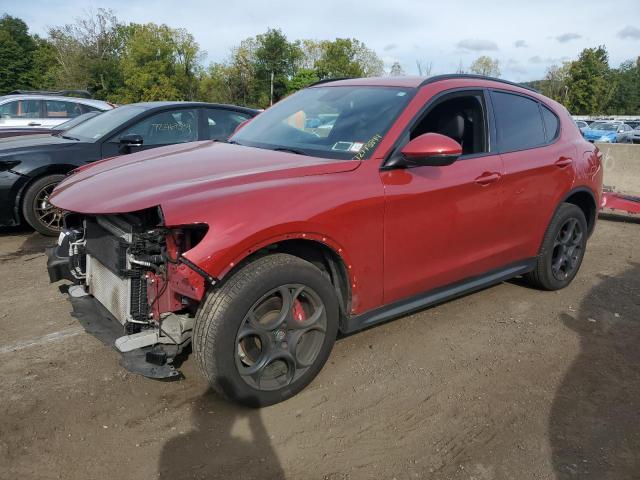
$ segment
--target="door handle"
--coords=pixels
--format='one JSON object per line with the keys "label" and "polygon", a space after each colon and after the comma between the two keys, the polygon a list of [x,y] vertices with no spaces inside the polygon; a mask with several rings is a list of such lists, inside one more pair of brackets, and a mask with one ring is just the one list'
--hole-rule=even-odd
{"label": "door handle", "polygon": [[34,122],[30,122],[29,121],[28,126],[41,126],[41,123]]}
{"label": "door handle", "polygon": [[490,184],[499,180],[502,176],[500,173],[496,172],[485,172],[480,176],[475,179],[475,182],[480,185],[485,186],[489,185]]}
{"label": "door handle", "polygon": [[560,168],[564,168],[571,165],[573,162],[572,158],[566,157],[560,157],[555,163],[556,166]]}

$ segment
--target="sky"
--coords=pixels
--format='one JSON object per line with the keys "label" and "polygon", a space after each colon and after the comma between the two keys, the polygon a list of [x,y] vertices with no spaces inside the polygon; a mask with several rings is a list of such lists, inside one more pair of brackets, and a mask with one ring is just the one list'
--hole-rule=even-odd
{"label": "sky", "polygon": [[263,32],[270,28],[280,28],[290,40],[308,38],[317,39],[356,38],[377,52],[388,68],[397,60],[408,74],[418,74],[417,62],[431,66],[431,74],[455,72],[461,63],[466,68],[481,54],[499,59],[503,78],[514,81],[524,81],[542,78],[550,65],[576,58],[583,48],[606,45],[612,67],[640,55],[640,11],[637,0],[619,0],[608,2],[590,0],[468,1],[370,0],[365,2],[348,0],[152,0],[105,0],[98,2],[91,0],[32,0],[28,1],[0,0],[0,12],[20,17],[29,25],[31,33],[46,34],[47,28],[72,22],[75,18],[100,7],[111,9],[121,21],[141,23],[154,22],[187,29],[207,53],[206,63],[226,60],[231,48],[243,39]]}

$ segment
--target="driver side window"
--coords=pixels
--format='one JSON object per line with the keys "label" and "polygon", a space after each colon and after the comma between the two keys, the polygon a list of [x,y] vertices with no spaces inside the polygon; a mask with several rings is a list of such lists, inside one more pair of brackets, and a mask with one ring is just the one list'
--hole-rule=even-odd
{"label": "driver side window", "polygon": [[155,146],[166,145],[196,141],[198,132],[198,117],[196,109],[181,109],[160,112],[150,116],[121,132],[118,136],[119,138],[125,135],[135,134],[143,137],[143,146]]}
{"label": "driver side window", "polygon": [[438,133],[452,138],[462,146],[463,155],[485,153],[489,151],[488,133],[484,102],[484,96],[482,92],[465,92],[461,93],[455,93],[446,96],[430,108],[424,116],[410,132],[409,141],[425,133]]}

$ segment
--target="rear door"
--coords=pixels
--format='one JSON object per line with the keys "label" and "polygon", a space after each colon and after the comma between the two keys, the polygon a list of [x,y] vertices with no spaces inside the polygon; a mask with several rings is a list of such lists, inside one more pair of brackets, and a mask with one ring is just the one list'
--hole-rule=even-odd
{"label": "rear door", "polygon": [[498,148],[505,168],[505,175],[502,187],[504,191],[501,212],[505,229],[502,233],[507,244],[504,253],[505,262],[513,262],[536,256],[548,223],[563,193],[570,190],[575,176],[574,163],[576,159],[576,149],[573,143],[562,140],[561,123],[556,113],[536,99],[523,94],[499,90],[490,90],[492,105],[496,123]]}
{"label": "rear door", "polygon": [[82,105],[76,102],[65,100],[44,100],[44,117],[42,121],[42,126],[51,127],[61,124],[84,113]]}

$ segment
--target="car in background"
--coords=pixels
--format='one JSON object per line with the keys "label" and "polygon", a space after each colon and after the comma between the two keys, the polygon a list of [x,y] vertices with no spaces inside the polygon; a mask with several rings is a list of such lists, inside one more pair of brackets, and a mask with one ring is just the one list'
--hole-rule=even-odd
{"label": "car in background", "polygon": [[55,235],[61,230],[62,212],[52,207],[48,200],[53,188],[72,170],[101,159],[173,144],[207,140],[225,141],[240,124],[254,117],[259,111],[243,107],[195,102],[151,102],[120,106],[89,119],[57,136],[42,135],[10,138],[0,140],[0,226],[12,226],[25,222],[44,235]]}
{"label": "car in background", "polygon": [[26,127],[4,128],[0,129],[0,139],[10,137],[29,135],[58,135],[67,130],[81,123],[102,113],[102,111],[97,110],[95,111],[88,112],[52,127]]}
{"label": "car in background", "polygon": [[640,128],[638,128],[634,130],[630,133],[631,143],[636,144],[640,144]]}
{"label": "car in background", "polygon": [[587,129],[583,130],[583,134],[586,140],[592,143],[596,142],[611,143],[627,143],[631,141],[631,127],[621,122],[594,122]]}
{"label": "car in background", "polygon": [[68,97],[57,95],[30,94],[21,94],[0,96],[0,129],[14,127],[29,128],[42,127],[49,128],[86,113],[94,111],[107,111],[114,108],[113,104],[103,101],[77,97]]}
{"label": "car in background", "polygon": [[635,120],[631,120],[624,122],[628,125],[634,130],[639,128],[640,126],[640,120],[638,119],[633,119]]}
{"label": "car in background", "polygon": [[589,128],[589,124],[585,121],[580,120],[576,120],[575,122],[579,129],[582,131],[585,129]]}

